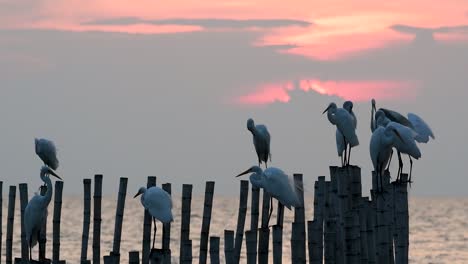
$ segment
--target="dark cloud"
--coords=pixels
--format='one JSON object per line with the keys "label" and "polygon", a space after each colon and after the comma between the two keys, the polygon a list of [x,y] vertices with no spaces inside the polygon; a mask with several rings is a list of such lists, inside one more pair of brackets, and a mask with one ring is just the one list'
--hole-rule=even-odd
{"label": "dark cloud", "polygon": [[247,19],[243,20],[237,19],[184,19],[180,18],[155,20],[147,20],[134,17],[122,17],[113,19],[90,21],[84,24],[91,25],[128,25],[145,23],[143,24],[164,25],[181,25],[200,26],[206,28],[246,28],[253,27],[270,28],[292,26],[300,26],[305,27],[313,24],[310,22],[301,20],[281,19]]}
{"label": "dark cloud", "polygon": [[468,34],[468,25],[438,27],[431,28],[419,27],[410,26],[406,25],[398,24],[396,25],[392,25],[390,28],[398,32],[407,34],[414,35],[418,41],[434,41],[433,34],[438,33],[457,33]]}

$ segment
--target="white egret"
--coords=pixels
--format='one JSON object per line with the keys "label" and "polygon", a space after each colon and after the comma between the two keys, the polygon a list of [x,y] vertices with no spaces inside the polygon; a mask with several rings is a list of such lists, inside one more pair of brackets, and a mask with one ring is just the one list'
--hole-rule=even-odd
{"label": "white egret", "polygon": [[30,261],[32,258],[32,249],[37,243],[39,237],[39,233],[42,226],[47,216],[47,209],[52,197],[52,182],[48,175],[51,175],[61,179],[56,173],[47,166],[42,166],[40,173],[40,177],[47,187],[47,190],[44,196],[38,194],[34,195],[28,203],[25,209],[24,225],[26,233],[26,238],[28,242],[30,253]]}
{"label": "white egret", "polygon": [[[349,165],[350,159],[346,160],[346,150],[349,146],[349,152],[348,156],[350,156],[351,148],[359,145],[359,141],[355,132],[357,123],[356,118],[349,111],[342,108],[338,108],[335,103],[330,103],[328,107],[323,111],[323,115],[326,111],[329,122],[336,126],[338,131],[343,137],[344,144],[339,140],[337,140],[337,150],[340,151],[339,145],[345,145],[345,165]],[[351,103],[349,108],[352,113],[352,102],[348,102]],[[339,134],[335,136],[339,137]]]}
{"label": "white egret", "polygon": [[[344,153],[347,147],[343,136],[337,127],[336,132],[336,143],[338,155],[341,159],[342,165],[343,167],[347,162],[349,165],[350,153],[349,153],[348,158],[347,156],[348,161],[346,161],[346,157],[347,155],[348,154]],[[357,119],[352,109],[353,109],[353,103],[350,101],[345,101],[343,104],[343,109],[347,110],[351,115],[353,119],[354,128],[356,129],[357,127]],[[343,157],[343,152],[344,154],[344,160]]]}
{"label": "white egret", "polygon": [[392,126],[382,127],[384,126],[378,126],[372,134],[369,147],[371,159],[373,164],[374,170],[377,175],[377,183],[378,189],[380,186],[380,191],[383,189],[382,176],[386,166],[389,161],[391,154],[393,143],[395,141],[395,137],[401,138],[397,130]]}
{"label": "white egret", "polygon": [[265,125],[255,125],[255,123],[251,117],[247,122],[247,129],[252,133],[253,137],[253,141],[257,155],[259,164],[259,167],[263,161],[268,168],[267,163],[269,158],[271,162],[270,143],[271,138],[267,128]]}
{"label": "white egret", "polygon": [[166,191],[156,186],[148,188],[142,186],[134,197],[135,198],[141,195],[140,201],[144,208],[149,212],[153,219],[154,227],[153,244],[152,248],[154,249],[156,232],[156,219],[163,223],[168,223],[173,221],[172,206],[172,200],[170,195]]}
{"label": "white egret", "polygon": [[302,205],[298,197],[296,190],[296,186],[293,180],[280,169],[272,167],[263,170],[258,166],[252,166],[252,167],[236,176],[237,177],[250,173],[252,173],[249,178],[252,185],[258,188],[263,188],[265,192],[269,194],[271,198],[270,203],[271,203],[268,221],[269,222],[273,209],[273,198],[277,199],[279,203],[291,210],[291,207],[296,207]]}
{"label": "white egret", "polygon": [[47,166],[53,170],[57,170],[59,166],[59,162],[57,158],[57,153],[55,145],[53,142],[47,139],[42,139],[44,138],[39,139],[35,138],[35,151],[36,153],[44,163]]}

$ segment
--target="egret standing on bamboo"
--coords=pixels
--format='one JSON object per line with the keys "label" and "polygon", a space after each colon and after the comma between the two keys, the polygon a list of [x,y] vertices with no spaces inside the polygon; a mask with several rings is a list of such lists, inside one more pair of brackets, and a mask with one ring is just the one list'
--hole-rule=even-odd
{"label": "egret standing on bamboo", "polygon": [[252,133],[253,137],[253,141],[257,155],[258,159],[259,166],[261,166],[261,163],[264,162],[266,167],[268,167],[267,164],[269,158],[271,162],[270,143],[270,135],[266,126],[261,124],[257,125],[256,126],[252,118],[247,120],[247,129]]}
{"label": "egret standing on bamboo", "polygon": [[249,178],[252,185],[258,188],[262,188],[271,196],[270,203],[271,203],[268,221],[269,222],[273,209],[273,198],[277,199],[279,203],[291,210],[291,207],[296,207],[302,205],[298,197],[296,190],[296,186],[293,180],[280,169],[272,167],[263,170],[258,166],[252,166],[252,167],[236,176],[237,177],[250,173],[252,173]]}
{"label": "egret standing on bamboo", "polygon": [[[350,161],[351,148],[359,145],[359,141],[355,132],[357,123],[356,117],[346,110],[342,108],[338,108],[336,104],[332,102],[323,112],[323,114],[327,112],[327,117],[331,124],[335,125],[340,134],[343,135],[344,146],[345,150],[344,165],[349,165]],[[343,145],[337,138],[337,146],[339,152],[340,150],[338,145]],[[350,154],[346,155],[346,150],[349,146],[349,153]],[[350,101],[351,105],[346,105],[352,109],[352,104]]]}
{"label": "egret standing on bamboo", "polygon": [[156,219],[165,224],[173,221],[172,208],[172,200],[170,195],[166,191],[156,186],[148,188],[142,186],[134,197],[135,198],[141,195],[140,201],[143,206],[150,214],[153,217],[154,231],[152,247],[154,250],[155,243],[156,229]]}
{"label": "egret standing on bamboo", "polygon": [[[337,127],[336,132],[336,143],[338,155],[341,158],[342,166],[346,166],[346,152],[343,158],[343,153],[345,152],[347,145],[346,147],[345,141],[343,135]],[[353,103],[350,101],[345,101],[343,104],[343,108],[348,111],[351,115],[353,119],[354,128],[356,129],[357,127],[357,119],[352,109],[353,109]]]}
{"label": "egret standing on bamboo", "polygon": [[48,214],[47,209],[52,197],[52,183],[49,174],[60,179],[61,179],[56,173],[47,166],[42,166],[40,173],[40,177],[47,187],[47,190],[44,196],[36,193],[28,203],[25,209],[24,224],[25,229],[26,233],[26,238],[28,242],[30,254],[30,260],[32,260],[32,249],[37,243],[39,237],[39,233],[42,226]]}

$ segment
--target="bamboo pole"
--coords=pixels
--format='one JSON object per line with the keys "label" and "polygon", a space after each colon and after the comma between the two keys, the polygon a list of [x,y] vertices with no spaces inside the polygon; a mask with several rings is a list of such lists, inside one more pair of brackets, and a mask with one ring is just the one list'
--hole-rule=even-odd
{"label": "bamboo pole", "polygon": [[19,185],[20,197],[21,219],[21,258],[23,262],[25,262],[29,261],[29,249],[27,240],[26,236],[26,232],[24,224],[24,217],[25,209],[28,203],[28,188],[26,183],[20,183]]}
{"label": "bamboo pole", "polygon": [[94,195],[93,197],[94,201],[93,224],[93,264],[99,264],[101,256],[100,253],[101,228],[101,221],[102,223],[101,214],[102,190],[102,184],[103,176],[97,173],[94,177],[95,186],[94,184]]}
{"label": "bamboo pole", "polygon": [[[3,191],[3,181],[0,181],[0,257],[1,255],[2,244],[3,232],[2,234],[3,226]],[[1,256],[0,258],[0,264],[1,264]]]}
{"label": "bamboo pole", "polygon": [[166,257],[162,249],[152,248],[150,252],[149,258],[149,262],[152,264],[158,264],[165,263],[168,261],[164,258]]}
{"label": "bamboo pole", "polygon": [[139,256],[139,251],[130,251],[129,254],[129,264],[138,264],[140,263]]}
{"label": "bamboo pole", "polygon": [[[375,201],[369,201],[366,209],[367,231],[368,253],[369,264],[375,264],[377,263],[376,246],[376,238],[377,234],[376,227],[376,212]],[[373,193],[373,191],[370,192]]]}
{"label": "bamboo pole", "polygon": [[225,230],[224,233],[224,244],[225,258],[225,262],[226,264],[230,264],[234,263],[234,251],[233,253],[234,247],[234,231],[230,230]]}
{"label": "bamboo pole", "polygon": [[245,232],[246,241],[247,257],[247,264],[255,264],[256,262],[257,255],[256,254],[257,249],[256,238],[256,232],[258,231],[249,230]]}
{"label": "bamboo pole", "polygon": [[203,213],[203,217],[201,231],[200,239],[200,243],[199,264],[205,264],[207,261],[208,242],[210,226],[212,211],[213,198],[214,192],[215,182],[211,181],[207,181],[205,188],[205,196]]}
{"label": "bamboo pole", "polygon": [[52,263],[56,263],[58,264],[60,261],[60,223],[61,215],[62,201],[63,185],[63,181],[56,181],[55,184],[54,205],[53,220],[53,252]]}
{"label": "bamboo pole", "polygon": [[247,210],[248,195],[249,185],[249,181],[245,180],[240,180],[240,190],[239,209],[238,214],[237,227],[235,236],[234,255],[234,263],[239,263],[242,246],[243,237],[244,231],[245,221]]}
{"label": "bamboo pole", "polygon": [[282,262],[282,252],[283,244],[282,239],[283,231],[282,226],[278,225],[274,225],[272,229],[273,229],[273,239],[272,237],[273,243],[273,263],[276,264],[281,264]]}
{"label": "bamboo pole", "polygon": [[12,264],[12,253],[13,237],[14,217],[14,213],[16,197],[16,186],[10,186],[9,189],[8,211],[7,218],[6,250],[6,264]]}
{"label": "bamboo pole", "polygon": [[183,263],[184,259],[183,258],[189,252],[183,252],[187,249],[187,245],[185,242],[189,240],[190,230],[190,220],[191,208],[192,190],[193,186],[189,184],[183,184],[182,197],[182,202],[181,213],[182,217],[181,222],[181,228],[180,251],[179,263]]}
{"label": "bamboo pole", "polygon": [[[388,227],[386,224],[387,222],[385,218],[386,216],[386,210],[384,193],[386,186],[383,186],[384,191],[381,193],[375,194],[376,210],[376,254],[376,259],[377,263],[381,264],[385,264],[389,263],[389,252],[388,250],[389,246],[388,235],[389,237]],[[377,178],[377,174],[373,171],[372,175],[376,182],[381,181]],[[377,189],[374,191],[377,192]]]}
{"label": "bamboo pole", "polygon": [[[165,256],[164,259],[166,264],[170,264],[171,262],[171,257],[170,242],[171,222],[163,224],[162,244],[162,248]],[[166,183],[162,185],[162,189],[166,191],[170,196],[171,194],[171,185],[170,183]]]}
{"label": "bamboo pole", "polygon": [[185,240],[184,243],[184,248],[183,253],[184,251],[184,256],[183,256],[181,264],[191,264],[192,262],[192,240]]}
{"label": "bamboo pole", "polygon": [[[151,243],[151,236],[152,228],[151,230],[152,222],[152,218],[149,212],[145,209],[144,210],[144,221],[143,228],[142,249],[142,264],[147,264],[149,263],[149,259]],[[148,189],[154,186],[156,186],[156,177],[154,176],[148,176],[147,179],[147,187]]]}
{"label": "bamboo pole", "polygon": [[260,230],[259,228],[258,248],[257,253],[258,251],[258,262],[259,264],[268,263],[269,243],[269,234],[268,219],[270,204],[270,196],[267,192],[263,191],[262,211],[261,228]]}
{"label": "bamboo pole", "polygon": [[[43,224],[39,233],[39,261],[40,261],[44,262],[46,259],[46,244],[47,240],[46,236],[47,224],[47,215],[46,213],[45,218]],[[46,185],[42,185],[40,188],[40,195],[44,196],[47,190],[47,186]]]}
{"label": "bamboo pole", "polygon": [[305,234],[306,236],[305,225],[304,199],[303,184],[303,174],[294,174],[293,176],[297,194],[299,199],[300,205],[294,208],[294,221],[297,225],[296,230],[298,236],[297,239],[297,247],[294,247],[297,254],[297,260],[300,262],[292,262],[295,263],[305,263],[306,261]]}
{"label": "bamboo pole", "polygon": [[308,241],[309,259],[309,263],[312,264],[322,263],[322,257],[323,253],[324,252],[320,252],[321,249],[323,251],[323,245],[320,245],[321,236],[323,236],[321,223],[317,220],[309,221],[307,222],[308,232]]}
{"label": "bamboo pole", "polygon": [[314,232],[318,232],[317,234],[311,237],[318,239],[316,246],[314,246],[312,250],[317,250],[313,253],[318,253],[318,255],[311,254],[310,250],[309,253],[310,255],[314,255],[314,261],[321,260],[323,259],[323,232],[324,214],[326,201],[325,196],[326,187],[325,184],[325,176],[319,176],[317,181],[315,182],[314,189],[314,219],[317,223],[314,223]]}
{"label": "bamboo pole", "polygon": [[83,202],[84,206],[83,217],[83,227],[82,240],[81,255],[80,260],[82,264],[86,263],[87,257],[87,253],[89,237],[90,219],[91,215],[90,211],[91,205],[91,179],[84,179],[83,181],[84,193],[84,198]]}
{"label": "bamboo pole", "polygon": [[250,230],[255,231],[255,236],[257,236],[258,225],[259,217],[259,199],[260,189],[252,185],[251,192],[252,192],[251,205],[251,223]]}
{"label": "bamboo pole", "polygon": [[219,249],[220,239],[221,238],[212,236],[211,238],[210,236],[210,243],[209,241],[210,247],[210,263],[213,264],[219,264],[220,262],[219,253]]}
{"label": "bamboo pole", "polygon": [[345,213],[347,210],[349,201],[348,200],[348,190],[346,182],[347,180],[346,174],[344,173],[345,169],[341,167],[330,167],[330,171],[332,178],[332,185],[334,179],[335,183],[334,189],[336,186],[336,196],[335,200],[336,204],[337,220],[337,231],[336,248],[337,252],[336,257],[336,263],[341,264],[346,263],[346,259],[347,251],[345,240]]}
{"label": "bamboo pole", "polygon": [[336,237],[337,239],[336,232],[336,218],[327,218],[325,222],[325,229],[324,238],[325,246],[324,250],[325,258],[325,263],[328,264],[332,264],[336,263]]}
{"label": "bamboo pole", "polygon": [[120,264],[120,248],[122,228],[124,213],[125,205],[125,201],[127,189],[127,185],[128,179],[124,177],[120,177],[117,206],[116,210],[115,223],[114,233],[113,248],[112,252],[109,254]]}
{"label": "bamboo pole", "polygon": [[361,251],[361,263],[367,263],[369,262],[368,251],[368,235],[367,233],[368,229],[367,224],[368,226],[367,217],[367,208],[369,200],[368,197],[361,197],[361,202],[358,209],[359,214],[360,230],[360,241]]}
{"label": "bamboo pole", "polygon": [[395,188],[395,227],[396,231],[395,248],[395,264],[407,264],[409,256],[408,254],[409,244],[409,225],[408,202],[408,197],[407,186],[408,174],[401,174],[401,183],[398,183]]}
{"label": "bamboo pole", "polygon": [[[292,223],[291,240],[291,251],[291,263],[303,263],[303,259],[301,257],[300,249],[302,241],[301,237],[302,233],[301,232],[301,227],[302,229],[301,223],[294,222]],[[305,264],[305,259],[304,262]]]}

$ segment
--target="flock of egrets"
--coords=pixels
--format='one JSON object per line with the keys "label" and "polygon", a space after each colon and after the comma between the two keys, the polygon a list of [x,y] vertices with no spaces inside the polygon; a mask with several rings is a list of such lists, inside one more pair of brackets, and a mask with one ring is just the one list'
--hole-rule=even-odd
{"label": "flock of egrets", "polygon": [[[410,162],[410,173],[409,179],[411,183],[412,159],[419,159],[422,155],[416,143],[427,143],[430,137],[434,139],[434,134],[428,125],[417,115],[409,113],[407,118],[397,112],[382,108],[376,110],[375,100],[372,100],[371,115],[371,126],[372,136],[370,140],[370,154],[373,166],[382,187],[382,174],[389,167],[394,147],[397,151],[399,162],[397,177],[398,182],[403,169],[401,154],[408,154]],[[250,173],[250,182],[254,187],[261,188],[271,196],[271,203],[268,221],[273,209],[273,198],[289,209],[302,205],[297,193],[297,187],[292,179],[279,168],[268,167],[268,161],[271,161],[270,144],[271,139],[269,131],[265,125],[255,125],[253,119],[247,119],[247,129],[252,133],[254,146],[258,157],[258,165],[253,166],[236,176],[237,177]],[[36,194],[28,203],[25,210],[25,222],[26,235],[30,250],[37,244],[40,230],[47,216],[47,208],[52,196],[52,185],[49,175],[62,179],[54,172],[59,164],[54,143],[46,139],[35,139],[35,151],[44,163],[40,172],[40,177],[47,189],[44,195]],[[327,113],[328,120],[336,127],[336,144],[338,155],[341,159],[342,166],[349,166],[352,147],[360,145],[356,133],[357,119],[353,111],[353,105],[352,101],[345,101],[342,108],[338,108],[335,103],[330,103],[323,113]],[[156,234],[156,219],[165,224],[173,220],[171,196],[161,188],[156,186],[148,188],[142,186],[134,197],[141,195],[141,204],[153,216],[154,225],[153,248]],[[265,171],[261,167],[261,163],[265,163]]]}

